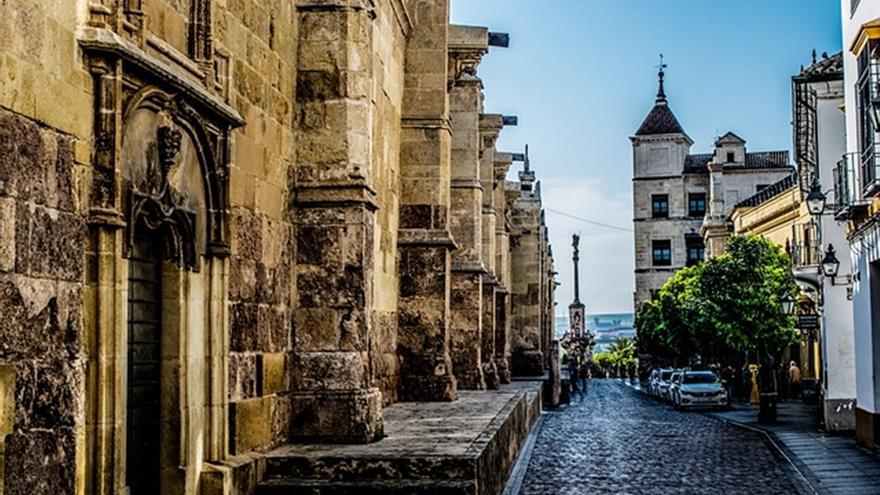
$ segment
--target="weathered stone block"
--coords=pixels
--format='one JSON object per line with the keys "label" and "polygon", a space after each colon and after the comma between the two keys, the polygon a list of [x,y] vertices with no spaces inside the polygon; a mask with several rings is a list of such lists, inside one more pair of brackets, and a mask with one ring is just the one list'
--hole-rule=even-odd
{"label": "weathered stone block", "polygon": [[286,355],[283,353],[271,353],[263,355],[263,370],[263,395],[274,394],[288,390],[288,386],[286,368]]}
{"label": "weathered stone block", "polygon": [[15,231],[16,219],[15,213],[16,207],[16,201],[12,198],[0,198],[0,271],[12,271],[15,267],[16,243]]}
{"label": "weathered stone block", "polygon": [[14,433],[6,437],[5,456],[5,490],[2,495],[69,494],[75,493],[76,481],[76,442],[73,428],[58,428],[51,430],[33,430]]}
{"label": "weathered stone block", "polygon": [[301,442],[311,441],[325,443],[369,443],[383,438],[382,409],[381,393],[375,388],[368,389],[332,391],[326,390],[304,393],[294,393],[292,397],[293,419],[291,432],[294,440]]}
{"label": "weathered stone block", "polygon": [[16,208],[16,271],[23,274],[30,274],[34,276],[71,281],[80,281],[83,275],[84,263],[83,257],[86,230],[83,219],[80,215],[51,211],[39,206],[28,208]]}
{"label": "weathered stone block", "polygon": [[15,385],[15,369],[13,365],[3,364],[0,367],[0,444],[5,436],[12,433],[14,423],[16,406]]}
{"label": "weathered stone block", "polygon": [[267,447],[272,441],[272,403],[269,397],[259,397],[261,398],[248,399],[230,404],[230,423],[232,427],[230,444],[235,454]]}
{"label": "weathered stone block", "polygon": [[366,380],[366,371],[363,362],[364,356],[358,352],[297,352],[294,356],[292,374],[292,390],[300,392],[311,390],[349,390],[359,388]]}

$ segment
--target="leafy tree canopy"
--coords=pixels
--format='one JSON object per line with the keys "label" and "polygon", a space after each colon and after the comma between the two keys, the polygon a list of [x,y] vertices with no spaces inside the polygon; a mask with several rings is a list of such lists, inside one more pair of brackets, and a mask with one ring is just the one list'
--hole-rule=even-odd
{"label": "leafy tree canopy", "polygon": [[769,355],[776,355],[786,346],[798,340],[792,317],[781,314],[781,299],[786,293],[794,295],[797,290],[791,271],[790,259],[782,249],[763,238],[734,235],[728,241],[725,253],[692,267],[680,270],[661,287],[654,299],[645,303],[636,317],[639,351],[663,360],[680,364],[698,354],[710,358],[725,361],[724,357],[733,351],[759,352]]}

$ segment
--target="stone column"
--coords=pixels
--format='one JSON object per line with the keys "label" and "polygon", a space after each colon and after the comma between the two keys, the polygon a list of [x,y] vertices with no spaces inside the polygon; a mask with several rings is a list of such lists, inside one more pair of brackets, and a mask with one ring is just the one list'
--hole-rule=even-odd
{"label": "stone column", "polygon": [[401,362],[399,397],[405,401],[438,401],[455,399],[457,388],[449,352],[449,320],[450,252],[455,246],[448,228],[450,201],[450,154],[451,138],[447,92],[448,0],[410,0],[407,5],[413,24],[406,48],[405,84],[402,123],[400,221],[398,245],[400,287],[398,333],[398,350]]}
{"label": "stone column", "polygon": [[295,207],[296,254],[294,308],[294,343],[292,385],[292,435],[295,440],[342,443],[367,443],[383,437],[382,402],[380,390],[368,386],[370,315],[372,304],[372,259],[376,205],[369,175],[371,130],[370,118],[372,2],[357,0],[297,0],[299,31],[296,101],[300,108],[296,121],[297,141],[296,194]]}
{"label": "stone column", "polygon": [[488,31],[484,28],[451,25],[449,46],[450,84],[450,115],[453,129],[452,154],[451,208],[450,229],[458,245],[452,259],[451,318],[451,349],[454,373],[461,389],[485,389],[481,352],[482,346],[482,332],[483,276],[487,273],[482,257],[482,203],[483,187],[480,181],[480,134],[479,123],[482,110],[482,83],[475,73],[481,58],[488,50]]}
{"label": "stone column", "polygon": [[512,269],[511,292],[512,319],[511,324],[512,372],[513,376],[542,376],[545,368],[541,321],[542,307],[542,268],[540,216],[540,202],[534,188],[535,175],[529,168],[528,156],[525,160],[525,170],[519,174],[520,182],[520,192],[512,207],[511,216],[512,229],[511,238],[511,265]]}
{"label": "stone column", "polygon": [[496,224],[494,233],[496,246],[495,262],[496,276],[498,283],[495,292],[495,361],[501,383],[510,383],[510,320],[509,292],[511,279],[510,272],[510,229],[506,175],[512,163],[513,156],[509,153],[501,153],[495,152],[493,168],[494,174],[493,202],[496,220]]}

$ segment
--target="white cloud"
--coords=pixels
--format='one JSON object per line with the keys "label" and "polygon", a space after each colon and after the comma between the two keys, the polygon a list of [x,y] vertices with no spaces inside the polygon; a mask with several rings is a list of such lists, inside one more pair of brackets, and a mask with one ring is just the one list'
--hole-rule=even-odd
{"label": "white cloud", "polygon": [[542,198],[554,254],[558,279],[562,284],[557,291],[557,314],[565,313],[574,296],[571,236],[575,233],[581,233],[580,252],[580,296],[589,313],[632,312],[633,274],[633,232],[626,232],[593,225],[549,210],[553,210],[577,217],[628,229],[632,228],[632,206],[630,193],[615,192],[599,180],[551,178],[542,181]]}

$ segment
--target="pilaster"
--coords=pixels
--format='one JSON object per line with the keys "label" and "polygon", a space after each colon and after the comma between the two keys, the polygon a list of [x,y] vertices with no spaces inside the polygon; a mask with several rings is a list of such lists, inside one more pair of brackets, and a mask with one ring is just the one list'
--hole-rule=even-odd
{"label": "pilaster", "polygon": [[451,25],[449,49],[450,87],[450,114],[453,130],[450,229],[458,244],[452,259],[451,326],[451,350],[455,375],[461,387],[467,389],[485,389],[482,353],[483,333],[483,275],[487,273],[483,262],[482,235],[483,186],[480,174],[480,154],[481,150],[480,117],[483,107],[482,82],[477,76],[477,67],[482,57],[488,50],[488,31],[484,28]]}
{"label": "pilaster", "polygon": [[298,0],[299,32],[296,100],[301,109],[296,123],[297,139],[296,199],[294,217],[297,243],[296,247],[293,373],[292,377],[293,439],[301,441],[340,443],[368,443],[383,437],[382,402],[380,390],[369,386],[369,338],[371,330],[373,250],[376,206],[371,185],[369,147],[371,128],[370,118],[372,21],[375,17],[372,2],[356,0],[323,1]]}
{"label": "pilaster", "polygon": [[447,74],[446,51],[448,36],[449,0],[412,0],[407,5],[413,27],[407,42],[401,144],[400,230],[398,239],[400,291],[399,297],[398,350],[401,364],[400,399],[406,401],[437,401],[454,400],[457,395],[457,383],[454,376],[449,350],[450,274],[451,262],[450,253],[456,245],[449,231],[451,134],[447,93]]}

